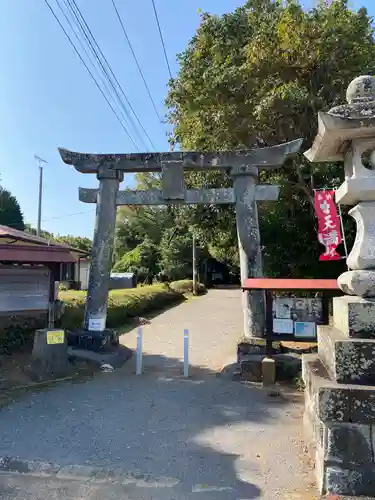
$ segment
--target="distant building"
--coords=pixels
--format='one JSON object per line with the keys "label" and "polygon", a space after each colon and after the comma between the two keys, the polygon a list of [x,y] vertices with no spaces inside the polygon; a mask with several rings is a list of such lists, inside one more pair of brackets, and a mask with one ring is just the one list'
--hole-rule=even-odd
{"label": "distant building", "polygon": [[69,269],[75,269],[81,259],[86,259],[87,253],[83,251],[21,231],[5,226],[0,225],[0,324],[4,324],[4,318],[32,314],[47,315],[50,306],[56,298],[55,282],[60,282],[65,273],[69,274]]}

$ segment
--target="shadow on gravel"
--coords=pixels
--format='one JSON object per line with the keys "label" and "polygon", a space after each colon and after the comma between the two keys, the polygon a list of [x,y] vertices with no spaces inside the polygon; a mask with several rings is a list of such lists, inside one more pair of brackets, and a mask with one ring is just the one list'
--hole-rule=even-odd
{"label": "shadow on gravel", "polygon": [[[276,408],[284,407],[283,398],[273,398],[261,389],[226,379],[212,371],[192,366],[190,379],[184,379],[181,375],[182,366],[179,360],[157,356],[144,355],[145,372],[140,376],[134,375],[132,362],[113,373],[103,373],[83,384],[65,384],[42,392],[27,394],[24,399],[0,410],[0,427],[2,436],[0,456],[18,457],[23,460],[48,461],[60,465],[79,465],[116,468],[132,473],[147,474],[155,481],[177,480],[178,489],[190,495],[195,491],[212,491],[211,496],[202,498],[248,499],[259,498],[262,492],[257,485],[242,481],[237,474],[241,455],[236,453],[231,428],[248,424],[266,424],[278,417]],[[238,430],[234,432],[236,440],[246,440],[254,452],[245,467],[253,471],[255,477],[261,472],[257,458],[256,437],[257,429],[249,435]]]}

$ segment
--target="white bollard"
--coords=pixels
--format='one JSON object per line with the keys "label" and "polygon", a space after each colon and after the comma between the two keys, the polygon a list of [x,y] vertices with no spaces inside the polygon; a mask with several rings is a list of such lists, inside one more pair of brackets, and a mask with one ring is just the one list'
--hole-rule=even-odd
{"label": "white bollard", "polygon": [[189,375],[189,332],[186,328],[184,331],[184,377],[188,377]]}
{"label": "white bollard", "polygon": [[142,353],[143,345],[142,347],[143,339],[143,333],[142,328],[138,329],[137,337],[137,341],[136,362],[136,375],[140,375],[142,372]]}

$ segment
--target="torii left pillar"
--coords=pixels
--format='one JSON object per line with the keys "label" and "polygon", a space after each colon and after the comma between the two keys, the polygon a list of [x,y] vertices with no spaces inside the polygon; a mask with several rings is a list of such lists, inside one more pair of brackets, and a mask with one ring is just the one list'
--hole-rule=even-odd
{"label": "torii left pillar", "polygon": [[100,167],[97,176],[100,183],[97,197],[96,220],[92,250],[92,255],[90,271],[84,324],[85,330],[92,331],[104,331],[106,327],[107,307],[109,287],[109,279],[112,263],[115,233],[116,213],[117,208],[116,201],[117,193],[119,189],[119,185],[123,178],[123,173],[117,170]]}

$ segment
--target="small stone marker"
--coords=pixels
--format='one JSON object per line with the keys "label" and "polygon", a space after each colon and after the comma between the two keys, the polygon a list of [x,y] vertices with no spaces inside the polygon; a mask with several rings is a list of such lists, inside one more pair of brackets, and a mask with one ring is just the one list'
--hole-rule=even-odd
{"label": "small stone marker", "polygon": [[35,332],[31,366],[29,370],[32,378],[37,380],[41,380],[66,376],[69,372],[69,364],[67,350],[67,340],[64,330],[58,329],[40,329]]}
{"label": "small stone marker", "polygon": [[270,387],[268,386],[272,386],[275,384],[276,376],[276,364],[274,359],[267,357],[265,357],[262,361],[262,380],[263,386]]}

